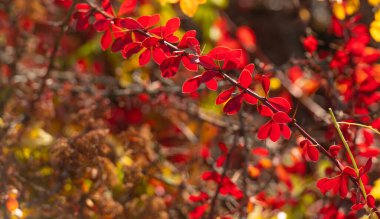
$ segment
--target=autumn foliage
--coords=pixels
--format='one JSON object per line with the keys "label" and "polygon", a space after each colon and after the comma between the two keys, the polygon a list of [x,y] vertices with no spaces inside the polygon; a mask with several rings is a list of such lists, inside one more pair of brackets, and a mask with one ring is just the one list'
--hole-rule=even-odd
{"label": "autumn foliage", "polygon": [[[378,12],[380,1],[336,0],[295,2],[289,1],[256,1],[170,0],[68,0],[43,1],[10,0],[0,3],[0,70],[0,197],[3,218],[267,218],[380,218],[377,202],[380,198],[379,156],[380,124],[380,62]],[[291,52],[287,52],[280,41],[289,42]],[[297,25],[293,33],[290,25]]]}

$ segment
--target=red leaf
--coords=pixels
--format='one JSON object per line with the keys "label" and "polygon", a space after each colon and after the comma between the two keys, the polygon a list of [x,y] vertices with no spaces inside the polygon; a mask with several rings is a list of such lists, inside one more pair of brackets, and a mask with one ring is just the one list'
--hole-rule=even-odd
{"label": "red leaf", "polygon": [[271,125],[270,136],[269,136],[272,141],[275,142],[280,138],[281,134],[281,130],[279,124],[272,122]]}
{"label": "red leaf", "polygon": [[99,19],[101,20],[96,20],[93,25],[94,29],[99,32],[104,31],[109,28],[110,22],[110,20],[104,19]]}
{"label": "red leaf", "polygon": [[187,43],[188,47],[189,48],[194,52],[197,54],[200,54],[201,50],[200,52],[200,46],[199,42],[196,38],[192,37],[190,37],[187,39]]}
{"label": "red leaf", "polygon": [[222,46],[218,46],[218,47],[213,48],[207,55],[212,58],[216,60],[223,60],[227,57],[226,56],[231,50],[230,48]]}
{"label": "red leaf", "polygon": [[84,13],[88,12],[91,8],[89,4],[85,3],[79,3],[75,5],[76,12],[77,11],[83,13]]}
{"label": "red leaf", "polygon": [[338,187],[339,185],[339,193],[341,197],[342,198],[346,198],[348,191],[348,181],[346,177],[340,177],[340,181]]}
{"label": "red leaf", "polygon": [[201,149],[200,154],[203,159],[207,159],[210,155],[210,151],[207,146],[203,146]]}
{"label": "red leaf", "polygon": [[339,145],[332,145],[329,147],[329,151],[332,156],[335,157],[337,156],[341,148],[341,146]]}
{"label": "red leaf", "polygon": [[218,68],[211,57],[207,55],[204,55],[199,57],[200,65],[202,65],[205,69],[209,70],[210,69],[218,69]]}
{"label": "red leaf", "polygon": [[167,35],[166,37],[165,35],[165,40],[171,43],[177,43],[179,39],[177,36],[171,35]]}
{"label": "red leaf", "polygon": [[236,36],[243,46],[243,47],[251,52],[255,50],[256,46],[256,37],[253,31],[250,27],[246,26],[241,26],[237,29],[236,34]]}
{"label": "red leaf", "polygon": [[226,145],[223,143],[219,143],[218,146],[221,152],[224,154],[228,153],[228,149]]}
{"label": "red leaf", "polygon": [[301,148],[304,148],[309,146],[313,144],[307,139],[303,139],[305,140],[302,140],[299,144]]}
{"label": "red leaf", "polygon": [[363,209],[364,205],[363,203],[358,203],[354,204],[351,208],[351,210],[357,211]]}
{"label": "red leaf", "polygon": [[219,175],[218,173],[211,171],[207,171],[203,173],[201,177],[204,181],[213,180],[217,180]]}
{"label": "red leaf", "polygon": [[192,219],[198,219],[202,218],[207,209],[208,205],[209,204],[205,204],[200,206],[199,206],[192,210],[189,214],[189,218]]}
{"label": "red leaf", "polygon": [[110,0],[103,0],[102,3],[102,7],[104,10],[106,12],[111,15],[114,15],[113,10],[111,5]]}
{"label": "red leaf", "polygon": [[269,155],[269,152],[266,148],[258,147],[259,148],[255,148],[251,150],[252,154],[265,157]]}
{"label": "red leaf", "polygon": [[380,130],[380,118],[378,118],[372,122],[371,126],[376,129]]}
{"label": "red leaf", "polygon": [[155,37],[148,37],[142,42],[142,46],[146,47],[147,48],[155,47],[155,46],[159,44],[159,39],[158,39]]}
{"label": "red leaf", "polygon": [[145,51],[143,51],[139,57],[139,65],[142,66],[146,65],[150,60],[151,54],[151,53],[150,49],[145,49]]}
{"label": "red leaf", "polygon": [[123,15],[131,13],[135,9],[137,2],[137,0],[124,0],[120,7],[118,14],[119,17]]}
{"label": "red leaf", "polygon": [[280,112],[275,113],[272,117],[275,122],[280,123],[287,123],[292,121],[292,120],[288,115],[287,113],[279,111]]}
{"label": "red leaf", "polygon": [[315,36],[310,35],[306,37],[303,41],[304,47],[306,51],[311,53],[317,50],[318,44],[317,40],[313,37]]}
{"label": "red leaf", "polygon": [[71,0],[54,0],[54,3],[58,6],[68,9],[69,9],[72,4],[73,1]]}
{"label": "red leaf", "polygon": [[367,147],[369,148],[366,148],[363,150],[359,152],[359,155],[366,157],[375,157],[379,155],[380,154],[380,150],[377,148],[371,147]]}
{"label": "red leaf", "polygon": [[160,68],[163,77],[168,78],[173,77],[178,71],[181,59],[181,57],[173,56],[166,59],[161,63]]}
{"label": "red leaf", "polygon": [[159,47],[157,47],[153,49],[153,60],[159,65],[163,64],[162,63],[167,57],[163,50]]}
{"label": "red leaf", "polygon": [[281,133],[284,137],[285,139],[289,139],[291,135],[291,131],[289,127],[285,124],[280,124],[281,132]]}
{"label": "red leaf", "polygon": [[232,59],[226,59],[226,60],[223,65],[222,69],[227,70],[232,70],[238,67],[240,63],[240,59],[234,58],[230,58]]}
{"label": "red leaf", "polygon": [[232,50],[226,54],[224,62],[222,69],[227,70],[231,70],[237,68],[237,66],[239,66],[241,58],[242,52],[242,50],[240,49],[234,49],[236,50]]}
{"label": "red leaf", "polygon": [[143,27],[147,29],[155,25],[159,22],[160,18],[160,15],[159,14],[155,14],[153,15],[147,15],[139,17],[137,20]]}
{"label": "red leaf", "polygon": [[143,27],[139,22],[132,18],[120,18],[115,20],[115,25],[119,27],[126,28],[130,30],[133,30],[142,29]]}
{"label": "red leaf", "polygon": [[173,18],[169,20],[168,20],[166,24],[165,37],[168,36],[172,35],[173,33],[179,29],[180,25],[180,19],[176,17],[177,18]]}
{"label": "red leaf", "polygon": [[122,37],[120,37],[114,40],[114,41],[111,47],[111,51],[113,52],[117,52],[121,50],[128,44],[132,42],[132,40],[131,35],[127,33],[127,34]]}
{"label": "red leaf", "polygon": [[249,104],[254,105],[258,103],[258,102],[257,98],[256,98],[251,95],[247,93],[244,93],[244,101]]}
{"label": "red leaf", "polygon": [[193,202],[203,202],[208,200],[209,198],[208,194],[204,192],[200,192],[200,194],[198,195],[191,195],[189,196],[189,200]]}
{"label": "red leaf", "polygon": [[272,97],[274,98],[269,98],[268,101],[273,107],[280,111],[289,112],[291,108],[291,107],[288,101],[285,99],[281,97]]}
{"label": "red leaf", "polygon": [[263,140],[267,138],[268,137],[271,130],[271,125],[272,121],[269,121],[263,125],[259,128],[258,133],[257,135],[258,139]]}
{"label": "red leaf", "polygon": [[323,178],[319,180],[318,179],[317,186],[324,195],[327,191],[328,191],[332,189],[336,186],[340,179],[340,178],[338,175],[337,177],[331,178]]}
{"label": "red leaf", "polygon": [[231,51],[227,53],[226,58],[227,59],[240,59],[242,54],[242,50],[240,49],[235,49],[231,50]]}
{"label": "red leaf", "polygon": [[111,30],[106,30],[108,31],[105,31],[101,39],[101,46],[102,50],[106,50],[107,49],[111,46],[112,40],[112,35],[110,31]]}
{"label": "red leaf", "polygon": [[255,65],[251,63],[251,64],[246,65],[243,70],[243,71],[246,70],[251,73],[251,76],[255,68]]}
{"label": "red leaf", "polygon": [[202,82],[206,82],[212,79],[217,75],[219,74],[219,72],[214,70],[206,70],[206,71],[202,73]]}
{"label": "red leaf", "polygon": [[269,80],[268,76],[263,75],[262,77],[261,75],[261,84],[266,95],[268,94],[270,87],[270,78]]}
{"label": "red leaf", "polygon": [[238,95],[230,99],[226,104],[223,109],[224,113],[229,114],[227,115],[232,115],[237,113],[240,109],[242,104],[242,99],[243,95],[241,94]]}
{"label": "red leaf", "polygon": [[319,152],[315,146],[311,145],[307,147],[306,148],[308,156],[310,159],[311,160],[315,162],[318,160],[319,156]]}
{"label": "red leaf", "polygon": [[82,31],[86,29],[89,25],[88,18],[89,20],[89,15],[87,15],[77,20],[76,29],[80,31]]}
{"label": "red leaf", "polygon": [[216,104],[218,105],[224,103],[230,98],[232,94],[235,89],[235,87],[232,87],[220,93],[216,99]]}
{"label": "red leaf", "polygon": [[131,43],[127,45],[124,49],[122,53],[124,58],[128,58],[132,56],[134,54],[139,52],[142,48],[140,45],[140,43]]}
{"label": "red leaf", "polygon": [[343,173],[344,173],[352,177],[357,178],[358,176],[355,170],[352,168],[348,166],[346,166],[345,168],[344,166]]}
{"label": "red leaf", "polygon": [[371,169],[372,165],[372,158],[369,158],[364,167],[360,168],[360,176],[364,175],[365,174]]}
{"label": "red leaf", "polygon": [[226,159],[226,155],[222,155],[218,157],[216,161],[216,165],[217,167],[221,167],[224,163]]}
{"label": "red leaf", "polygon": [[193,64],[192,57],[195,55],[190,54],[186,54],[188,55],[182,56],[182,63],[185,68],[190,71],[194,71],[194,72],[198,71],[198,65],[194,63]]}
{"label": "red leaf", "polygon": [[179,44],[178,43],[178,48],[183,49],[188,48],[188,43],[187,39],[190,38],[195,38],[196,36],[196,31],[194,30],[189,30],[191,31],[187,31],[183,36]]}
{"label": "red leaf", "polygon": [[248,88],[250,85],[252,81],[252,77],[251,73],[247,70],[243,70],[240,75],[238,80],[239,84],[243,86],[244,88]]}
{"label": "red leaf", "polygon": [[209,88],[211,90],[216,91],[218,87],[218,84],[215,78],[212,78],[212,79],[208,81],[205,83],[208,89]]}
{"label": "red leaf", "polygon": [[375,197],[374,199],[373,195],[368,195],[367,198],[367,205],[371,208],[375,208],[376,207],[375,202]]}
{"label": "red leaf", "polygon": [[263,116],[267,116],[268,117],[273,115],[274,114],[272,110],[268,107],[264,105],[260,104],[258,106],[257,104],[257,109],[259,113]]}
{"label": "red leaf", "polygon": [[196,91],[198,89],[201,82],[201,76],[199,75],[187,80],[183,83],[182,90],[183,93],[192,93]]}

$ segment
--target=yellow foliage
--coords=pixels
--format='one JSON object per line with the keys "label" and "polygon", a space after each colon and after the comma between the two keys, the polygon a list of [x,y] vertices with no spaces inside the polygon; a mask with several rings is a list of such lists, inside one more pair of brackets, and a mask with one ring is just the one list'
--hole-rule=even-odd
{"label": "yellow foliage", "polygon": [[374,187],[372,189],[371,193],[376,200],[380,200],[380,179],[376,180],[374,183]]}
{"label": "yellow foliage", "polygon": [[5,124],[2,118],[0,116],[0,128],[2,128],[6,125]]}
{"label": "yellow foliage", "polygon": [[34,146],[45,146],[50,145],[53,141],[53,136],[52,136],[47,132],[41,128],[37,127],[35,127],[30,130],[29,131],[25,137],[23,138],[22,143],[27,145]]}
{"label": "yellow foliage", "polygon": [[380,42],[380,20],[376,20],[376,19],[371,23],[370,28],[370,33],[372,37],[376,42]]}
{"label": "yellow foliage", "polygon": [[376,5],[380,4],[380,0],[368,0],[368,3],[373,6],[378,6]]}
{"label": "yellow foliage", "polygon": [[335,2],[332,9],[334,14],[338,19],[343,20],[348,16],[353,14],[359,9],[360,5],[360,1],[358,0],[346,0],[348,1]]}
{"label": "yellow foliage", "polygon": [[172,4],[177,3],[179,2],[180,6],[181,9],[183,13],[190,17],[194,16],[200,4],[204,4],[207,0],[158,0],[161,4],[172,3]]}
{"label": "yellow foliage", "polygon": [[280,88],[281,87],[281,83],[280,79],[279,79],[275,77],[274,77],[270,79],[270,90],[276,90]]}

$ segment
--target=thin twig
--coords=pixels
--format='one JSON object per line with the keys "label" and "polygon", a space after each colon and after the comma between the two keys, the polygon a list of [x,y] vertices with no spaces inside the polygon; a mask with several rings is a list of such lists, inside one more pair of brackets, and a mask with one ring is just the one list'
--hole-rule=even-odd
{"label": "thin twig", "polygon": [[351,126],[352,124],[352,126],[356,126],[366,128],[380,135],[380,131],[379,131],[373,127],[371,126],[357,123],[345,122],[336,122],[339,124],[343,124]]}
{"label": "thin twig", "polygon": [[[331,108],[329,108],[329,112],[330,114],[334,125],[344,146],[349,156],[355,170],[357,174],[358,177],[359,175],[359,171],[356,161],[348,144],[344,137],[344,136],[341,130],[333,112]],[[364,199],[366,199],[367,195],[365,190],[364,185],[361,179],[361,177],[359,177],[355,179],[358,181],[362,195],[363,195]]]}

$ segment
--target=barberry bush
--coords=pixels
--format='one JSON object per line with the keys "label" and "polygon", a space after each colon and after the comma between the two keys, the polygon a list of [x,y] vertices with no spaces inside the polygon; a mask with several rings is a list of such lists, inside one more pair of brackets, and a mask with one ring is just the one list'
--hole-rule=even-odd
{"label": "barberry bush", "polygon": [[182,0],[5,0],[0,3],[0,198],[2,218],[189,218],[193,219],[236,218],[342,218],[380,218],[377,202],[380,198],[379,154],[380,124],[380,0],[272,1]]}

